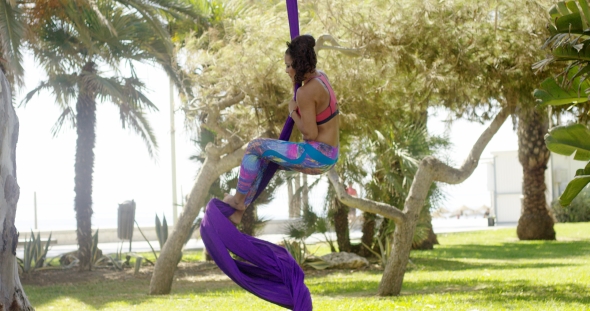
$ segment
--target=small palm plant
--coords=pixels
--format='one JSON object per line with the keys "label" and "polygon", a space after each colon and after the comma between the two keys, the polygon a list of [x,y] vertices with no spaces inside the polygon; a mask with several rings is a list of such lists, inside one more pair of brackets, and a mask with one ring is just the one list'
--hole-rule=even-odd
{"label": "small palm plant", "polygon": [[40,233],[37,233],[37,237],[31,230],[31,235],[30,239],[25,239],[23,258],[21,262],[21,267],[24,273],[28,273],[34,271],[35,269],[43,267],[45,262],[51,239],[51,232],[47,241],[43,247],[41,242]]}

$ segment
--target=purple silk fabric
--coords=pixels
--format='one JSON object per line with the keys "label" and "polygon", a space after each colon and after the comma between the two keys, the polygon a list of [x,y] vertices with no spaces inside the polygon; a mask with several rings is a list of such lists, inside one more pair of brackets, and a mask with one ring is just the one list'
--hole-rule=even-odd
{"label": "purple silk fabric", "polygon": [[[244,289],[263,299],[286,308],[298,311],[307,311],[312,310],[312,304],[310,292],[304,283],[304,274],[302,270],[285,248],[244,234],[238,231],[228,218],[235,210],[225,203],[217,199],[212,199],[207,205],[204,217],[200,227],[201,236],[207,250],[213,259],[223,272]],[[291,39],[299,35],[297,5],[297,0],[286,0],[291,34]],[[263,176],[254,199],[265,189],[279,166],[274,163],[269,163],[264,169]],[[295,122],[289,117],[286,121],[279,139],[284,140],[289,140]],[[234,260],[228,251],[244,259],[246,262]],[[295,94],[298,87],[295,85]]]}

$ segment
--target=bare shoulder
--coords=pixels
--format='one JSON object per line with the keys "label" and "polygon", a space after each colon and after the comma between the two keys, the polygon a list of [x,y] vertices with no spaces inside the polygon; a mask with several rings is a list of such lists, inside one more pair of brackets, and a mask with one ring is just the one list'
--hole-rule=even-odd
{"label": "bare shoulder", "polygon": [[296,94],[297,102],[300,103],[304,103],[309,102],[314,100],[315,95],[314,87],[315,89],[314,83],[310,81],[312,83],[309,83],[299,88],[298,89]]}

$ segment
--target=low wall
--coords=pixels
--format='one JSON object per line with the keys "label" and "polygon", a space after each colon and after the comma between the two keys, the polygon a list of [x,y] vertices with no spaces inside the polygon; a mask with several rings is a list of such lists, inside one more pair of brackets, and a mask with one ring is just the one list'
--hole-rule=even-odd
{"label": "low wall", "polygon": [[[42,241],[46,241],[51,233],[52,244],[63,245],[68,245],[77,244],[76,230],[60,230],[58,231],[33,231],[36,236],[39,232]],[[295,220],[272,220],[267,222],[261,234],[285,234],[289,224]],[[99,228],[99,243],[105,243],[120,242],[117,236],[117,228]],[[157,241],[157,236],[155,227],[142,227],[141,230],[149,241]],[[133,241],[144,241],[144,238],[136,227],[134,227],[133,237]],[[30,238],[30,232],[25,233],[21,233],[19,240],[19,244],[22,244],[26,238]],[[169,227],[169,235],[172,231],[172,227]],[[198,232],[193,233],[198,235]],[[97,229],[93,229],[94,232]]]}

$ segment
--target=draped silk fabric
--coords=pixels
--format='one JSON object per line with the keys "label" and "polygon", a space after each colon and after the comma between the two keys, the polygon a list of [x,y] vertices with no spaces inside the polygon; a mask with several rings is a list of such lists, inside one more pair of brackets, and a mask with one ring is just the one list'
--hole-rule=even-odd
{"label": "draped silk fabric", "polygon": [[[285,248],[244,234],[238,231],[228,218],[235,210],[225,203],[217,199],[212,199],[207,205],[204,217],[201,224],[201,236],[207,250],[220,269],[242,288],[263,299],[286,308],[298,311],[307,311],[312,310],[312,304],[310,292],[304,283],[304,274],[302,270]],[[297,0],[287,0],[287,8],[292,39],[299,35],[297,4]],[[271,162],[263,168],[263,176],[254,199],[264,190],[278,168],[277,164]],[[289,140],[295,122],[289,117],[286,121],[279,139],[284,140]],[[234,260],[229,252],[233,253],[247,262]]]}

